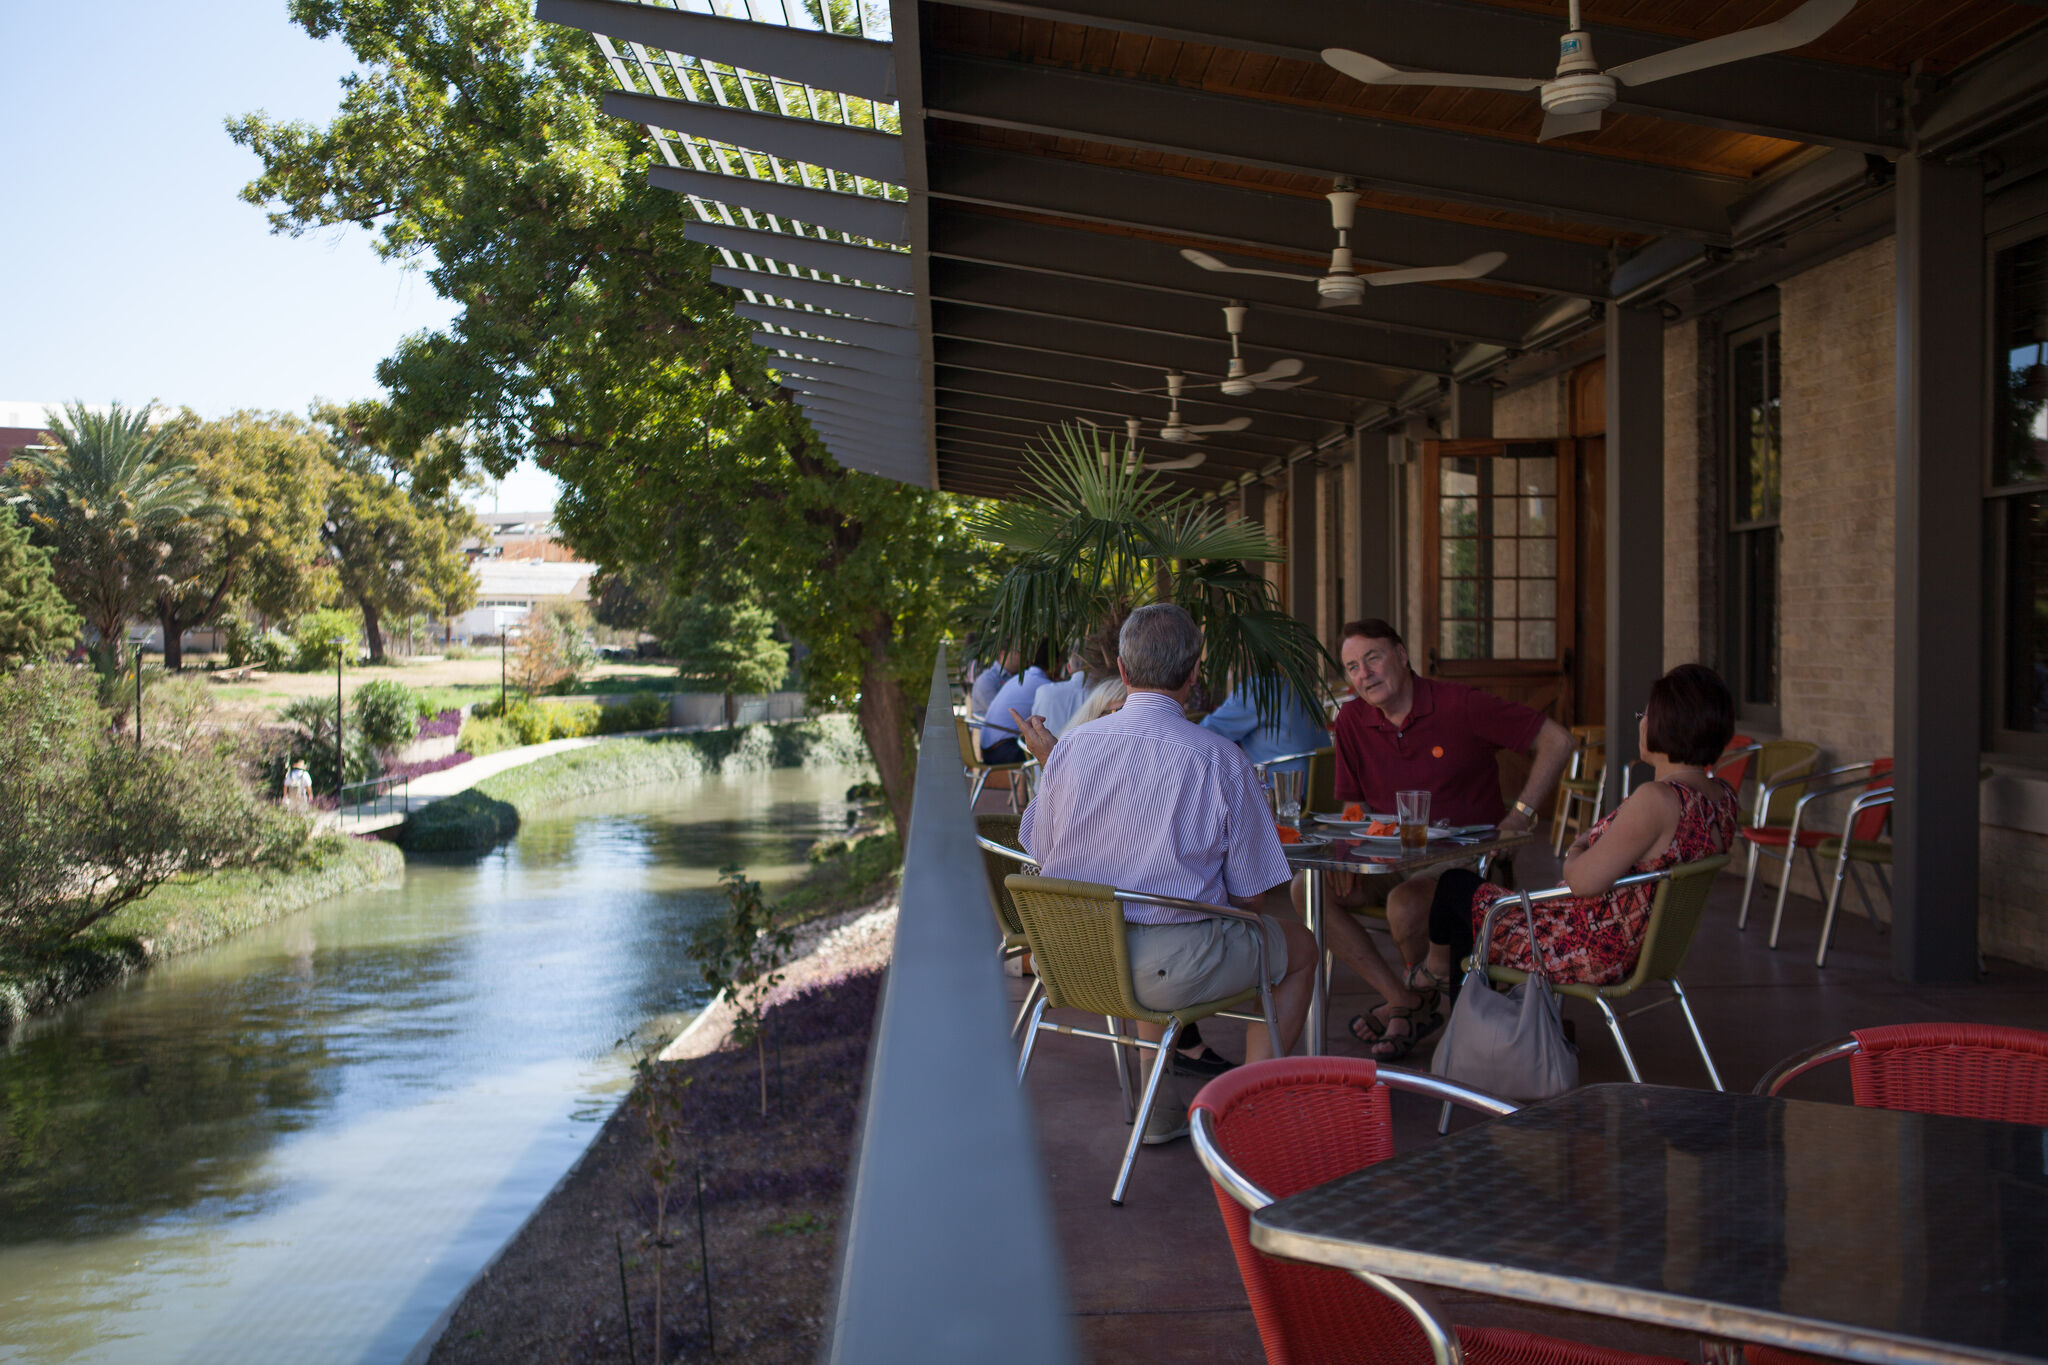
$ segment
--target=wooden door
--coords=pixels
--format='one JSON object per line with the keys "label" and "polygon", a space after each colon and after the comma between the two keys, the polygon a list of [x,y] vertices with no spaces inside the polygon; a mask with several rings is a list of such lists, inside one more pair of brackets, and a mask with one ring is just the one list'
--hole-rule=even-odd
{"label": "wooden door", "polygon": [[1410,657],[1430,675],[1471,685],[1525,704],[1569,726],[1578,718],[1578,700],[1572,674],[1579,629],[1576,586],[1578,470],[1575,441],[1464,441],[1425,442],[1422,471],[1423,521],[1423,637]]}

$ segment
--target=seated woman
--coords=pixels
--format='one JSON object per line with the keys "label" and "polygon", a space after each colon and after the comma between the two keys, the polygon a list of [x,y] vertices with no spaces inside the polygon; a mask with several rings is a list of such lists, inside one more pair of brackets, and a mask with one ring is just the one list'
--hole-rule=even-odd
{"label": "seated woman", "polygon": [[[1735,792],[1707,769],[1726,749],[1733,729],[1733,700],[1723,679],[1705,666],[1687,663],[1654,682],[1644,712],[1639,713],[1639,750],[1656,775],[1573,843],[1564,860],[1564,882],[1575,894],[1533,906],[1542,970],[1558,983],[1610,984],[1625,979],[1636,964],[1656,888],[1654,884],[1615,889],[1614,882],[1633,873],[1653,872],[1729,850],[1739,821]],[[1508,893],[1461,868],[1436,877],[1403,882],[1388,898],[1389,925],[1409,967],[1406,983],[1432,1003],[1473,948],[1477,932],[1494,900]],[[1505,911],[1497,917],[1486,960],[1493,964],[1533,970],[1526,916]],[[1388,1062],[1407,1055],[1417,1038],[1407,1011],[1392,1010],[1371,1053]]]}

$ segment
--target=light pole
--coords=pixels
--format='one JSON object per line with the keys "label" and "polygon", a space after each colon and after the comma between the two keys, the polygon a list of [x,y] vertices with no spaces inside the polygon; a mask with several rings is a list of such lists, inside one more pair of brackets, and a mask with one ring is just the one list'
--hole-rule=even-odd
{"label": "light pole", "polygon": [[135,739],[138,750],[143,747],[142,718],[143,678],[142,643],[139,639],[135,643],[133,656],[136,690],[135,703]]}
{"label": "light pole", "polygon": [[346,643],[340,636],[332,640],[336,650],[336,685],[337,711],[336,716],[337,806],[338,810],[342,790],[345,785],[345,769],[343,735],[343,653]]}

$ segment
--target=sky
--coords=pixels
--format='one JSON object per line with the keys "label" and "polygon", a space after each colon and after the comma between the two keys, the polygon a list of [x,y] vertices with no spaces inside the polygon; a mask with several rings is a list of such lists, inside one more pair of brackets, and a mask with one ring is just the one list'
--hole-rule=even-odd
{"label": "sky", "polygon": [[[373,369],[406,334],[444,325],[453,312],[420,273],[379,259],[367,232],[352,228],[295,238],[271,234],[263,211],[237,198],[260,164],[227,137],[223,119],[251,111],[321,123],[331,117],[352,58],[337,41],[316,42],[288,20],[284,0],[211,0],[187,5],[113,0],[100,5],[0,3],[0,50],[20,79],[9,82],[0,122],[0,377],[0,401],[162,403],[216,417],[243,408],[303,411],[316,399],[343,401],[380,395]],[[472,499],[485,510],[551,510],[557,485],[530,465]]]}

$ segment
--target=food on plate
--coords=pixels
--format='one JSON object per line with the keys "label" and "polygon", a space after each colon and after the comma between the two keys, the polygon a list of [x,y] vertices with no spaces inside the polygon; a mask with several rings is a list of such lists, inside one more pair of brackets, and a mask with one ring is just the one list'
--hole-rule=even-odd
{"label": "food on plate", "polygon": [[1373,820],[1367,826],[1364,833],[1372,837],[1398,837],[1400,832],[1399,822],[1386,820]]}
{"label": "food on plate", "polygon": [[1366,820],[1366,814],[1363,805],[1359,803],[1350,803],[1344,807],[1342,817],[1345,821],[1360,822]]}
{"label": "food on plate", "polygon": [[1302,837],[1299,830],[1285,825],[1276,825],[1276,830],[1280,841],[1283,845],[1300,843]]}

